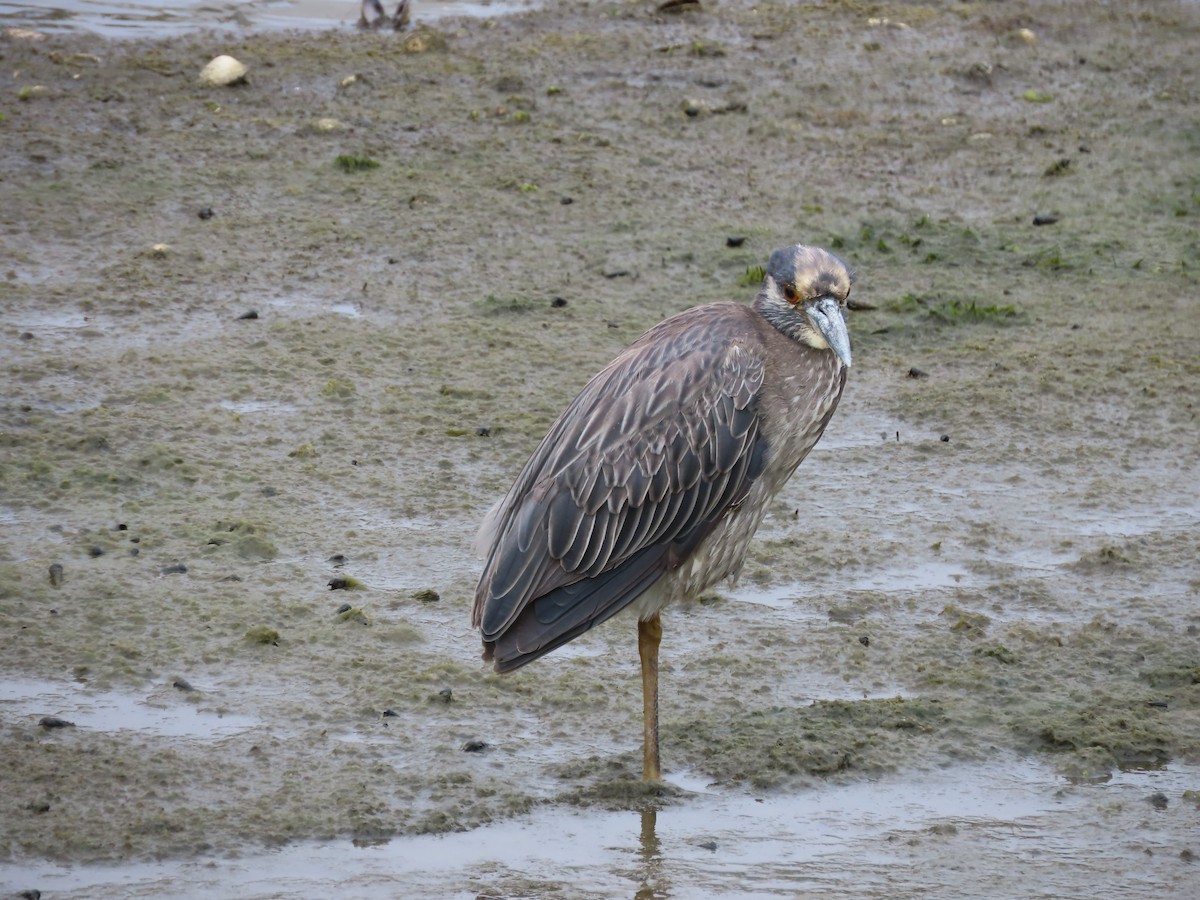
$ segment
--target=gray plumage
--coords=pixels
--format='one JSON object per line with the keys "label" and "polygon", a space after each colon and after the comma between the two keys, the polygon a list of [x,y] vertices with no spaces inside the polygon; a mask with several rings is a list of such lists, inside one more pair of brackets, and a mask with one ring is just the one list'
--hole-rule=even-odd
{"label": "gray plumage", "polygon": [[481,629],[485,655],[500,673],[521,667],[627,608],[645,622],[673,601],[696,595],[740,570],[750,542],[771,500],[821,436],[840,399],[851,359],[843,312],[853,279],[843,262],[825,251],[800,245],[774,252],[753,307],[727,302],[692,308],[653,327],[590,381],[550,429],[506,495],[485,520],[476,545],[486,560],[475,598],[472,623]]}

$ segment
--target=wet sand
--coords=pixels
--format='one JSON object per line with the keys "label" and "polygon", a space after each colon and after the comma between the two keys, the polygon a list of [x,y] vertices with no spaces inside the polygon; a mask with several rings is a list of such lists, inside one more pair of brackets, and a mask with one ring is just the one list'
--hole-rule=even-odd
{"label": "wet sand", "polygon": [[[566,5],[497,20],[446,20],[411,34],[262,34],[112,43],[84,35],[0,36],[9,87],[0,107],[3,389],[0,462],[0,885],[80,896],[156,894],[298,896],[338,887],[369,897],[415,884],[429,895],[732,896],[990,896],[1052,889],[1056,896],[1193,896],[1200,773],[1200,533],[1196,274],[1200,261],[1195,3],[1154,2],[1097,10],[1092,4],[717,6],[666,16],[645,5]],[[662,712],[666,790],[640,786],[640,703],[633,623],[618,619],[511,677],[488,673],[469,625],[473,530],[552,420],[590,375],[652,323],[691,304],[753,295],[754,267],[792,240],[828,246],[856,268],[855,367],[829,431],[768,515],[741,580],[665,618]],[[248,85],[204,88],[195,73],[222,51],[250,65]],[[436,849],[468,853],[465,873],[439,864]],[[46,730],[43,715],[76,722]]]}

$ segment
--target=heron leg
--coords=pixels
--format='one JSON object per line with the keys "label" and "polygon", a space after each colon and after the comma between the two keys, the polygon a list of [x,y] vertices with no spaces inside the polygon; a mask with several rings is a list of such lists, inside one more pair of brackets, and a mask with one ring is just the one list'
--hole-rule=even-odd
{"label": "heron leg", "polygon": [[639,651],[641,666],[644,706],[644,745],[643,768],[644,780],[661,781],[658,718],[658,656],[662,633],[661,617],[656,613],[648,619],[638,621]]}

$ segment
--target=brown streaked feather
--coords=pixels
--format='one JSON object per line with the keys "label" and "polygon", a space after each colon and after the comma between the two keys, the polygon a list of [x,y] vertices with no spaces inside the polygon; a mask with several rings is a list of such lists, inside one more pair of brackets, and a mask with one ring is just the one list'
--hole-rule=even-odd
{"label": "brown streaked feather", "polygon": [[765,455],[756,399],[763,382],[765,364],[753,310],[726,302],[693,309],[660,324],[638,340],[592,380],[554,424],[485,526],[492,529],[490,545],[472,616],[500,669],[511,669],[543,654],[623,609],[673,565],[677,565],[748,488]]}

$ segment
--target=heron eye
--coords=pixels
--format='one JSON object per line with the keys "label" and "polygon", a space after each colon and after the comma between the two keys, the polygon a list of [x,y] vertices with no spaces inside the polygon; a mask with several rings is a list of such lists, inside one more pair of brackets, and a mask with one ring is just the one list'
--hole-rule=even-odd
{"label": "heron eye", "polygon": [[797,293],[794,287],[790,284],[785,284],[783,287],[783,293],[787,302],[794,304],[797,300]]}

